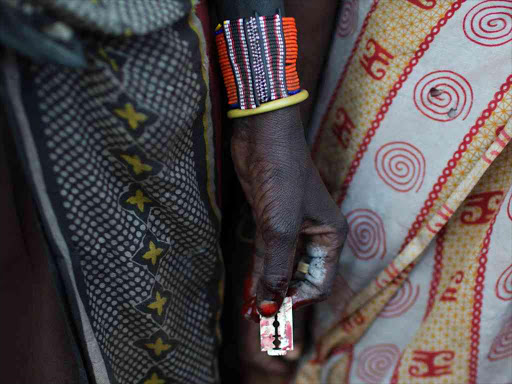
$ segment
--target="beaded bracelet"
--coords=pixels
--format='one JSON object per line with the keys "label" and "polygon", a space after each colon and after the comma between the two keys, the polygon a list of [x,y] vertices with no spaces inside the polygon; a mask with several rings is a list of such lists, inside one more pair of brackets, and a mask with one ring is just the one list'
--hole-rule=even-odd
{"label": "beaded bracelet", "polygon": [[242,117],[267,112],[299,103],[308,97],[307,91],[301,89],[296,67],[296,62],[298,54],[297,33],[294,17],[281,17],[279,13],[272,16],[258,16],[224,21],[222,27],[219,23],[216,29],[216,40],[220,65],[227,93],[229,107],[228,118]]}

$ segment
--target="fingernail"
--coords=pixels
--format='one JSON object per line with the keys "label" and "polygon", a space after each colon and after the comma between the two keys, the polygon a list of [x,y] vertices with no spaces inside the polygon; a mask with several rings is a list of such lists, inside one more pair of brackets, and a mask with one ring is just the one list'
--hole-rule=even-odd
{"label": "fingernail", "polygon": [[278,310],[278,305],[276,302],[264,300],[260,304],[258,310],[261,315],[265,317],[269,317],[274,315]]}
{"label": "fingernail", "polygon": [[251,318],[252,306],[247,305],[247,303],[243,305],[241,313],[244,318],[248,320]]}
{"label": "fingernail", "polygon": [[256,310],[254,306],[249,306],[245,308],[244,308],[242,312],[243,317],[247,320],[251,320],[257,322],[259,321],[259,317]]}

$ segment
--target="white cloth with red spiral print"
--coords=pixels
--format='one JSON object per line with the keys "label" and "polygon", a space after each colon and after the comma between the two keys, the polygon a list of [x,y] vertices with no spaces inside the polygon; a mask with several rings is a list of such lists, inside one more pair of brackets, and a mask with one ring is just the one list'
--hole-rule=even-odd
{"label": "white cloth with red spiral print", "polygon": [[388,185],[396,191],[407,192],[414,190],[418,192],[422,185],[425,173],[426,161],[421,151],[416,147],[406,142],[400,141],[387,143],[380,147],[375,156],[375,166],[379,177]]}
{"label": "white cloth with red spiral print", "polygon": [[[341,2],[330,53],[308,134],[314,160],[329,190],[347,219],[350,231],[340,258],[340,278],[348,287],[335,289],[328,301],[316,307],[314,334],[317,340],[316,351],[333,340],[339,340],[324,364],[319,365],[313,350],[310,363],[303,364],[304,376],[298,375],[298,383],[313,383],[317,371],[322,383],[471,383],[512,384],[512,180],[512,157],[509,143],[512,136],[512,0],[346,0]],[[410,272],[399,275],[409,265]]]}
{"label": "white cloth with red spiral print", "polygon": [[338,19],[336,30],[337,36],[341,38],[345,38],[355,33],[357,26],[359,10],[359,0],[347,0],[343,2],[341,12]]}
{"label": "white cloth with red spiral print", "polygon": [[438,121],[447,122],[455,119],[460,116],[464,121],[471,110],[473,102],[473,91],[471,85],[464,77],[453,71],[443,71],[436,71],[426,74],[416,85],[414,91],[414,100],[416,108],[424,115],[434,120]]}
{"label": "white cloth with red spiral print", "polygon": [[488,354],[488,360],[492,361],[496,361],[512,357],[512,317],[509,317],[504,323],[503,327],[495,338],[492,344]]}
{"label": "white cloth with red spiral print", "polygon": [[395,344],[378,344],[366,348],[358,355],[357,375],[359,379],[368,384],[379,384],[383,376],[394,367],[398,360],[400,354],[400,350]]}
{"label": "white cloth with red spiral print", "polygon": [[485,46],[499,46],[512,42],[512,5],[510,1],[506,0],[487,0],[474,5],[470,11],[464,16],[464,32],[467,38],[476,43]]}
{"label": "white cloth with red spiral print", "polygon": [[386,254],[386,236],[382,219],[373,211],[365,209],[357,209],[350,212],[346,215],[350,231],[347,239],[347,243],[357,258],[363,260],[367,260],[375,258],[383,258]]}

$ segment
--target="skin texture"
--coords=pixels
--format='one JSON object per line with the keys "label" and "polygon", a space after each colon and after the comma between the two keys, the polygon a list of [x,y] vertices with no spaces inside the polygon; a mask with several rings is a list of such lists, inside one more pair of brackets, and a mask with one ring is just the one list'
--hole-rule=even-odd
{"label": "skin texture", "polygon": [[[277,312],[286,293],[297,261],[296,252],[300,253],[303,246],[312,241],[327,250],[322,265],[326,268],[321,279],[306,279],[295,283],[289,293],[296,308],[325,299],[328,295],[337,267],[337,257],[346,235],[346,224],[323,184],[313,164],[304,137],[299,106],[294,106],[273,112],[235,120],[233,126],[234,132],[231,143],[232,157],[238,177],[251,208],[257,227],[252,275],[245,296],[245,313],[256,321],[258,312],[266,316],[272,316]],[[277,7],[285,14],[284,0],[217,0],[217,9],[221,19],[230,19],[251,16],[256,10],[261,14],[272,14]],[[332,24],[333,15],[328,23],[323,20],[317,6],[310,10],[315,17],[306,19],[311,21],[307,26],[315,35],[321,32],[330,32],[330,28],[320,26]],[[315,62],[318,68],[325,58],[318,49],[326,51],[329,39],[324,37],[323,44],[309,45],[309,50],[316,49],[313,55],[321,57]],[[308,2],[297,2],[288,3],[292,16],[304,14],[304,8]],[[319,78],[321,72],[317,70],[307,78],[313,87]],[[306,104],[307,114],[312,104]]]}
{"label": "skin texture", "polygon": [[[256,226],[256,231],[253,267],[246,292],[246,315],[256,320],[258,312],[268,316],[273,316],[287,294],[292,297],[295,309],[327,298],[336,274],[339,255],[347,233],[346,221],[327,191],[313,163],[305,140],[298,106],[292,106],[273,112],[234,120],[234,132],[231,143],[231,150],[236,172],[252,211]],[[321,276],[296,280],[290,285],[296,264],[305,253],[309,243],[322,248],[321,257],[324,270]]]}
{"label": "skin texture", "polygon": [[[302,88],[309,90],[310,97],[299,105],[302,123],[309,122],[316,96],[333,31],[339,2],[330,0],[321,0],[310,2],[295,0],[284,0],[284,13],[288,16],[295,17],[297,24],[299,44],[299,54],[297,65]],[[260,351],[259,324],[241,320],[239,324],[239,333],[240,355],[244,369],[244,381],[251,384],[260,383],[270,384],[286,382],[294,372],[295,362],[300,356],[307,341],[305,337],[307,320],[310,311],[306,310],[294,311],[294,351],[281,358],[271,357]],[[247,253],[246,257],[251,259],[243,291],[244,304],[242,311],[246,318],[258,321],[258,315],[256,305],[256,293],[265,261],[265,244],[259,232],[255,239],[252,253]],[[280,203],[287,206],[292,195],[296,198],[295,191],[303,188],[303,182],[290,177],[288,181],[292,191],[291,196],[286,196]],[[305,235],[300,234],[297,241],[299,244],[295,255],[294,266],[303,254]],[[238,135],[244,133],[239,128],[246,123],[234,121],[235,128],[234,147],[244,140]],[[228,4],[239,4],[239,0],[217,0],[217,3],[222,2],[225,10],[229,8]],[[296,134],[302,125],[295,115],[287,112],[295,122]],[[244,154],[232,156],[235,163],[244,162]],[[296,290],[295,286],[304,276],[299,275],[289,292]],[[255,183],[244,182],[246,191]],[[270,119],[266,117],[257,122],[261,125]],[[270,265],[267,269],[268,275],[273,275],[272,268]],[[281,129],[281,127],[269,126],[265,129]],[[218,14],[222,15],[222,7],[218,7]],[[245,133],[245,138],[250,139],[250,134]],[[317,300],[323,296],[325,293],[317,295]],[[311,183],[322,184],[316,180]],[[281,158],[286,157],[283,151]],[[257,5],[262,4],[257,0]],[[303,303],[309,303],[306,299]]]}

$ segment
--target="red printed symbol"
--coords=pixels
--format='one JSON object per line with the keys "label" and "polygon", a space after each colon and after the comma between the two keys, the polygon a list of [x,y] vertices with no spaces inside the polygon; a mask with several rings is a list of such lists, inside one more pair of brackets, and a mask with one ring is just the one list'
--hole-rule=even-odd
{"label": "red printed symbol", "polygon": [[401,141],[386,143],[377,151],[374,159],[375,165],[378,175],[385,183],[398,192],[407,192],[415,188],[417,193],[422,185],[425,174],[426,162],[422,152],[416,147],[411,144]]}
{"label": "red printed symbol", "polygon": [[341,12],[337,26],[337,35],[342,38],[346,37],[352,34],[356,30],[358,18],[359,4],[359,0],[344,0]]}
{"label": "red printed symbol", "polygon": [[376,287],[382,288],[391,283],[391,284],[400,285],[407,277],[409,273],[415,266],[414,262],[412,262],[400,272],[394,263],[394,261],[392,261],[379,275],[375,281]]}
{"label": "red printed symbol", "polygon": [[428,351],[414,350],[412,360],[420,364],[420,366],[414,365],[409,366],[409,374],[414,377],[436,377],[453,373],[451,372],[451,361],[454,359],[455,353],[449,350],[437,351]]}
{"label": "red printed symbol", "polygon": [[395,294],[379,314],[379,317],[386,318],[393,318],[398,317],[409,310],[413,306],[417,299],[420,291],[420,287],[418,286],[414,287],[408,278],[406,278],[402,286]]}
{"label": "red printed symbol", "polygon": [[481,2],[473,7],[464,17],[463,26],[464,33],[468,39],[479,45],[491,47],[494,46],[500,46],[512,41],[512,0],[487,0]]}
{"label": "red printed symbol", "polygon": [[414,89],[414,102],[417,109],[424,115],[433,120],[443,122],[454,120],[460,116],[465,120],[471,110],[473,102],[473,92],[471,86],[465,78],[458,74],[452,71],[435,71],[424,76],[416,85]]}
{"label": "red printed symbol", "polygon": [[505,269],[498,279],[496,285],[495,290],[496,296],[500,299],[504,301],[508,301],[512,300],[512,264]]}
{"label": "red printed symbol", "polygon": [[382,259],[386,254],[386,242],[384,226],[382,220],[378,214],[368,209],[355,209],[347,214],[347,218],[349,226],[348,244],[358,259],[367,260],[377,257]]}
{"label": "red printed symbol", "polygon": [[397,362],[400,354],[399,348],[393,344],[379,344],[365,348],[358,357],[357,375],[365,384],[376,384],[380,383],[387,373]]}
{"label": "red printed symbol", "polygon": [[468,196],[466,199],[463,210],[460,217],[462,223],[470,225],[475,225],[484,224],[490,221],[494,216],[503,196],[503,191],[492,191],[488,192],[485,192]]}
{"label": "red printed symbol", "polygon": [[464,277],[464,272],[462,271],[458,271],[451,277],[449,285],[446,289],[441,296],[440,301],[457,301],[457,297],[458,287],[462,282]]}
{"label": "red printed symbol", "polygon": [[490,348],[488,355],[488,359],[491,361],[496,361],[504,359],[508,357],[512,356],[512,317],[507,320],[502,328],[498,334],[495,338]]}
{"label": "red printed symbol", "polygon": [[433,8],[436,4],[436,1],[438,0],[407,0],[408,2],[421,8],[424,9],[428,10]]}
{"label": "red printed symbol", "polygon": [[440,230],[449,219],[450,217],[454,212],[447,204],[443,204],[438,210],[435,215],[434,218],[435,218],[435,222],[431,224],[430,222],[427,222],[426,227],[429,231],[436,235],[439,230]]}
{"label": "red printed symbol", "polygon": [[352,121],[343,107],[339,107],[336,113],[336,120],[332,127],[333,131],[337,138],[343,148],[347,149],[351,136],[352,132],[355,127]]}
{"label": "red printed symbol", "polygon": [[347,318],[345,318],[341,321],[340,325],[342,329],[349,333],[356,327],[364,324],[366,320],[363,314],[358,310],[357,311]]}
{"label": "red printed symbol", "polygon": [[[388,283],[393,282],[394,282],[395,277],[396,279],[400,274],[400,272],[396,266],[395,265],[393,260],[379,275],[376,280],[376,285],[380,288],[381,288],[385,287]],[[381,274],[383,275],[385,276],[381,276]]]}
{"label": "red printed symbol", "polygon": [[[365,70],[370,76],[376,80],[381,80],[385,76],[386,72],[382,66],[388,66],[390,60],[395,57],[392,55],[375,41],[376,40],[370,38],[366,45],[366,50],[369,51],[373,49],[373,53],[370,57],[364,53],[360,61],[361,64]],[[374,66],[375,62],[379,62],[381,67],[374,70]]]}

